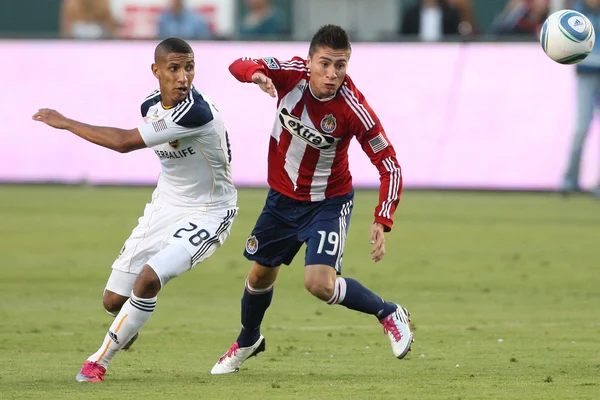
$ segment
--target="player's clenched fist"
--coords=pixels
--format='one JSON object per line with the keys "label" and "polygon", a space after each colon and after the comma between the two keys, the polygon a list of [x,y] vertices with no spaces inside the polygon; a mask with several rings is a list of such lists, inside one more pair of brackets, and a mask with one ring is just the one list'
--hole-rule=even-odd
{"label": "player's clenched fist", "polygon": [[276,92],[274,84],[270,78],[261,73],[257,72],[252,75],[252,81],[260,87],[263,91],[267,93],[272,97],[276,97]]}
{"label": "player's clenched fist", "polygon": [[52,127],[59,129],[66,129],[67,125],[68,119],[58,112],[54,110],[45,108],[40,110],[33,115],[32,119],[34,120],[43,122]]}

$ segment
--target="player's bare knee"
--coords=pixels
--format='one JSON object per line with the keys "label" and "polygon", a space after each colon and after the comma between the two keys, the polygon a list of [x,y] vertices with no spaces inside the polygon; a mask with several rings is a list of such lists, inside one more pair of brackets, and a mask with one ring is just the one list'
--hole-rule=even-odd
{"label": "player's bare knee", "polygon": [[118,313],[128,298],[124,296],[119,295],[113,292],[106,290],[103,296],[103,305],[106,311],[112,315]]}
{"label": "player's bare knee", "polygon": [[316,279],[312,277],[305,277],[305,286],[306,290],[316,297],[324,301],[328,301],[332,297],[334,290],[334,283],[327,280],[320,279]]}
{"label": "player's bare knee", "polygon": [[266,267],[261,265],[257,263],[254,263],[251,269],[247,279],[249,286],[253,288],[260,289],[268,288],[269,286],[273,285],[276,279],[279,267]]}
{"label": "player's bare knee", "polygon": [[149,265],[145,265],[142,270],[135,282],[134,285],[133,291],[136,296],[143,298],[151,298],[157,295],[161,288],[161,282],[156,272]]}

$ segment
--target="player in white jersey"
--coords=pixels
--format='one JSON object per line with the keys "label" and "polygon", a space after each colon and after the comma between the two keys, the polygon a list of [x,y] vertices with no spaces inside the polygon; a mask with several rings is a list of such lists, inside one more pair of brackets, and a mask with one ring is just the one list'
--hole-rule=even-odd
{"label": "player in white jersey", "polygon": [[103,382],[109,362],[120,350],[132,342],[143,325],[147,322],[155,308],[158,293],[169,280],[190,269],[210,256],[221,246],[229,235],[231,226],[237,213],[237,193],[231,178],[231,155],[227,134],[222,118],[211,100],[192,86],[194,75],[194,54],[189,44],[178,38],[167,38],[157,46],[152,70],[159,83],[159,88],[146,98],[141,108],[145,123],[137,128],[129,130],[88,125],[65,117],[54,110],[40,109],[32,118],[55,128],[68,130],[80,137],[98,145],[123,153],[147,147],[151,147],[160,159],[162,170],[151,202],[147,204],[143,215],[125,243],[120,255],[114,263],[103,296],[104,307],[115,318],[99,349],[87,359],[75,380],[82,382]]}

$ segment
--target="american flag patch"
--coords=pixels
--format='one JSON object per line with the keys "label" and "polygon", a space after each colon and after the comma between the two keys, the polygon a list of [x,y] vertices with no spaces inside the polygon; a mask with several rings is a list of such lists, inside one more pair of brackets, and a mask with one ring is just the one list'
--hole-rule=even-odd
{"label": "american flag patch", "polygon": [[163,119],[153,122],[152,123],[155,132],[159,132],[168,129],[166,122],[165,123],[164,119]]}
{"label": "american flag patch", "polygon": [[384,149],[389,145],[382,133],[381,133],[374,138],[370,140],[369,139],[369,144],[374,153],[378,153]]}

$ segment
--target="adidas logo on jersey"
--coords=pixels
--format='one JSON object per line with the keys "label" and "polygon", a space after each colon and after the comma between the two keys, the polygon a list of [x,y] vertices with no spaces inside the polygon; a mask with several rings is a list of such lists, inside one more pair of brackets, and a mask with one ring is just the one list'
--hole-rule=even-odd
{"label": "adidas logo on jersey", "polygon": [[298,118],[290,114],[287,109],[283,108],[278,115],[281,123],[286,130],[296,137],[304,141],[314,148],[321,149],[330,149],[336,140],[336,138],[332,136],[324,134],[313,128],[307,126]]}

